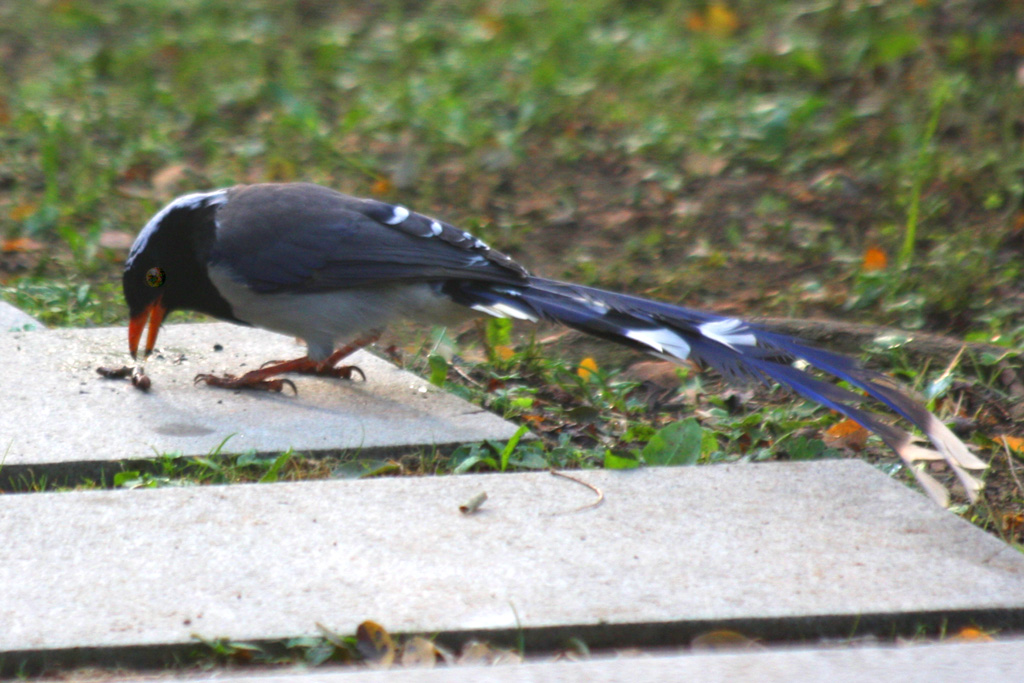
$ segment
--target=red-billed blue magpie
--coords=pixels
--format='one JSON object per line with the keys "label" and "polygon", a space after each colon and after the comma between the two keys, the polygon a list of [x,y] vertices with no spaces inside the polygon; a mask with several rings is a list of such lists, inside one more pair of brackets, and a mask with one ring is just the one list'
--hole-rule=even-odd
{"label": "red-billed blue magpie", "polygon": [[[772,380],[849,417],[880,436],[909,466],[927,493],[944,505],[949,495],[931,476],[912,465],[915,460],[944,458],[974,501],[981,483],[965,470],[985,467],[945,425],[881,374],[865,368],[851,358],[815,348],[744,321],[628,295],[531,276],[525,268],[467,232],[399,205],[348,196],[310,183],[238,186],[179,197],[158,212],[139,233],[125,264],[123,287],[130,314],[129,347],[134,358],[145,326],[149,326],[144,355],[149,356],[166,313],[180,309],[198,311],[223,320],[263,328],[301,338],[307,345],[307,357],[268,366],[238,377],[201,375],[197,379],[219,387],[281,389],[286,381],[275,377],[295,371],[347,377],[353,369],[339,363],[356,349],[373,342],[392,319],[405,318],[432,324],[451,324],[475,315],[554,321],[677,363],[689,358],[713,367],[729,379]],[[910,434],[860,406],[871,397],[922,430],[936,450],[915,445]],[[807,371],[812,368],[842,380],[868,396],[826,382]]]}

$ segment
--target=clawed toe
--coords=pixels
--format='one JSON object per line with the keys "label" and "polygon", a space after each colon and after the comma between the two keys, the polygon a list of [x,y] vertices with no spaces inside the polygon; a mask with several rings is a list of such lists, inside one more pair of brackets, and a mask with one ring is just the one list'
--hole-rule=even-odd
{"label": "clawed toe", "polygon": [[290,387],[293,393],[297,395],[297,387],[291,380],[275,377],[285,373],[296,373],[350,380],[357,374],[362,381],[366,381],[366,375],[359,367],[352,365],[334,365],[352,351],[346,348],[338,351],[322,363],[316,363],[307,356],[289,361],[271,361],[262,365],[257,369],[238,376],[228,374],[221,376],[210,374],[198,374],[194,379],[195,384],[204,383],[209,386],[231,389],[251,389],[274,392],[282,392],[285,387]]}
{"label": "clawed toe", "polygon": [[358,374],[361,381],[365,382],[366,378],[365,373],[358,366],[351,365],[347,366],[340,366],[331,369],[324,374],[342,379],[353,380],[353,375],[354,373]]}

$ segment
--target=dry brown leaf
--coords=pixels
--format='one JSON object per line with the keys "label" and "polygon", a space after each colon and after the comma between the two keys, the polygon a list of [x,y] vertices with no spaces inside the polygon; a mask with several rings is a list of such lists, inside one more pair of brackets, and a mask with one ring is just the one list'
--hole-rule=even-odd
{"label": "dry brown leaf", "polygon": [[387,669],[393,665],[396,655],[396,646],[390,634],[380,625],[375,622],[367,620],[363,622],[358,626],[356,634],[356,647],[359,652],[374,668]]}
{"label": "dry brown leaf", "polygon": [[456,664],[463,665],[493,665],[521,663],[522,657],[515,651],[494,648],[487,644],[476,641],[471,641],[465,644]]}
{"label": "dry brown leaf", "polygon": [[713,156],[699,153],[690,153],[684,158],[683,165],[685,171],[691,175],[705,177],[713,177],[719,175],[728,166],[728,159],[724,157]]}
{"label": "dry brown leaf", "polygon": [[888,261],[886,252],[878,247],[870,247],[865,251],[862,263],[862,270],[865,272],[877,272],[886,269]]}
{"label": "dry brown leaf", "polygon": [[737,14],[731,9],[721,2],[712,2],[707,8],[705,12],[706,28],[707,32],[713,35],[723,37],[731,35],[739,28],[739,20]]}
{"label": "dry brown leaf", "polygon": [[135,163],[126,168],[121,177],[121,180],[128,183],[143,182],[148,181],[151,175],[152,171],[151,165],[147,163]]}
{"label": "dry brown leaf", "polygon": [[995,437],[995,441],[1004,445],[1011,450],[1020,453],[1024,453],[1024,438],[1007,435],[1000,435]]}
{"label": "dry brown leaf", "polygon": [[691,648],[697,650],[749,649],[759,647],[757,642],[737,632],[728,630],[717,630],[696,636],[691,642]]}
{"label": "dry brown leaf", "polygon": [[587,357],[580,361],[577,371],[577,375],[584,380],[588,379],[598,371],[598,366],[595,360],[591,357]]}
{"label": "dry brown leaf", "polygon": [[9,215],[12,221],[22,221],[32,216],[36,212],[38,208],[37,204],[30,202],[23,202],[11,208]]}
{"label": "dry brown leaf", "polygon": [[433,643],[426,638],[420,636],[416,636],[404,644],[401,659],[402,667],[434,668],[437,658],[437,651]]}
{"label": "dry brown leaf", "polygon": [[20,237],[3,241],[0,245],[0,251],[5,253],[18,252],[25,253],[23,252],[37,251],[44,248],[43,244],[27,237]]}
{"label": "dry brown leaf", "polygon": [[824,433],[823,440],[826,445],[832,448],[845,448],[855,451],[861,451],[865,446],[870,432],[854,420],[845,419],[831,427]]}
{"label": "dry brown leaf", "polygon": [[266,174],[271,180],[279,182],[289,182],[295,180],[298,176],[299,169],[296,164],[290,160],[277,157],[270,160],[266,169]]}
{"label": "dry brown leaf", "polygon": [[593,219],[601,224],[605,228],[618,228],[636,220],[637,216],[637,212],[631,209],[617,209],[594,215]]}
{"label": "dry brown leaf", "polygon": [[393,184],[390,178],[381,176],[372,183],[370,190],[371,194],[375,196],[385,196],[391,193],[394,189]]}
{"label": "dry brown leaf", "polygon": [[947,642],[990,642],[994,640],[990,634],[982,630],[975,627],[968,626],[963,628],[955,635],[947,639]]}
{"label": "dry brown leaf", "polygon": [[703,203],[698,200],[692,200],[687,199],[676,202],[672,210],[672,215],[682,217],[687,217],[699,215],[703,209]]}
{"label": "dry brown leaf", "polygon": [[485,643],[477,641],[471,641],[464,646],[458,659],[458,665],[486,665],[491,663],[496,655],[495,650]]}
{"label": "dry brown leaf", "polygon": [[665,391],[680,387],[679,366],[675,363],[664,361],[641,361],[632,365],[620,374],[623,379],[644,383],[648,382]]}
{"label": "dry brown leaf", "polygon": [[733,34],[738,28],[740,23],[737,14],[722,2],[712,2],[702,11],[693,11],[687,15],[685,23],[689,30],[696,33],[704,33],[719,37],[726,37]]}
{"label": "dry brown leaf", "polygon": [[557,207],[557,198],[551,195],[541,194],[535,194],[516,201],[513,211],[516,216],[526,216],[532,214],[542,214]]}
{"label": "dry brown leaf", "polygon": [[505,361],[509,360],[514,357],[515,353],[514,349],[508,345],[494,345],[492,349],[494,356],[498,359]]}
{"label": "dry brown leaf", "polygon": [[112,230],[101,232],[99,239],[99,246],[103,248],[118,250],[125,250],[130,249],[134,241],[135,237],[132,233],[121,231]]}
{"label": "dry brown leaf", "polygon": [[185,164],[177,163],[168,165],[154,173],[151,180],[152,187],[157,195],[162,196],[168,196],[177,194],[176,190],[179,183],[184,180],[188,169]]}
{"label": "dry brown leaf", "polygon": [[490,40],[503,31],[505,23],[502,18],[498,15],[487,13],[481,13],[476,18],[476,24],[480,33],[480,37],[485,40]]}

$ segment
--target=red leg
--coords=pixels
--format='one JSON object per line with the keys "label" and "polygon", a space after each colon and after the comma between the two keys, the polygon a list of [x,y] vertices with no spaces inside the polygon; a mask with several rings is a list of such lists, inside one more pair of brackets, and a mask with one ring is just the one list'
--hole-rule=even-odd
{"label": "red leg", "polygon": [[306,356],[288,361],[273,361],[238,377],[231,375],[217,376],[209,374],[200,374],[195,377],[195,383],[204,382],[210,386],[232,389],[240,389],[244,388],[280,392],[288,385],[297,394],[294,383],[287,379],[277,379],[277,374],[296,373],[350,379],[353,373],[358,373],[365,382],[365,374],[356,366],[340,366],[336,364],[358,350],[376,341],[381,336],[378,332],[360,338],[332,353],[325,361],[318,363]]}

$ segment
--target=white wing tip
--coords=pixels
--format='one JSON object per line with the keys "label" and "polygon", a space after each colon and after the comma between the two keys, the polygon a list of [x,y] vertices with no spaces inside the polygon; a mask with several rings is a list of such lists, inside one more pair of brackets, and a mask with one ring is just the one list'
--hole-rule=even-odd
{"label": "white wing tip", "polygon": [[474,304],[469,307],[475,310],[499,318],[512,318],[522,320],[527,320],[533,322],[537,322],[538,318],[520,309],[499,302],[491,305],[479,304]]}

